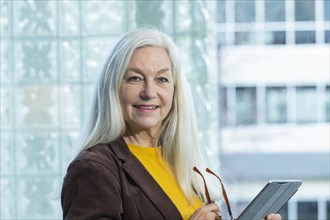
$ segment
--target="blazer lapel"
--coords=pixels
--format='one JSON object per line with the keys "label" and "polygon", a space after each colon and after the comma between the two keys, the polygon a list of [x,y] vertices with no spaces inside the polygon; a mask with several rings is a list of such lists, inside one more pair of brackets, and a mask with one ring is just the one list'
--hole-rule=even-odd
{"label": "blazer lapel", "polygon": [[110,144],[114,152],[123,162],[122,168],[136,183],[144,192],[146,195],[153,203],[162,214],[165,219],[173,220],[174,219],[182,219],[181,215],[177,208],[167,195],[149,173],[135,156],[130,152],[126,143],[123,138],[120,138]]}

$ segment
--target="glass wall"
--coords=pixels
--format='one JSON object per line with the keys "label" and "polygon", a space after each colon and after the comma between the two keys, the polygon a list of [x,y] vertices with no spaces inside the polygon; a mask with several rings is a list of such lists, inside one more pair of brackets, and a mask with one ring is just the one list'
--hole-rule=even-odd
{"label": "glass wall", "polygon": [[217,164],[215,136],[217,121],[217,104],[214,100],[216,92],[215,55],[215,41],[211,32],[212,16],[208,10],[215,7],[204,1],[109,1],[40,1],[36,0],[24,1],[1,0],[1,6],[1,115],[1,208],[0,219],[61,219],[59,200],[52,200],[49,195],[59,183],[64,173],[88,108],[92,93],[92,88],[107,52],[117,37],[124,32],[146,24],[155,26],[173,36],[180,49],[186,72],[192,85],[202,138],[211,146],[206,152],[210,155],[215,155],[209,160]]}

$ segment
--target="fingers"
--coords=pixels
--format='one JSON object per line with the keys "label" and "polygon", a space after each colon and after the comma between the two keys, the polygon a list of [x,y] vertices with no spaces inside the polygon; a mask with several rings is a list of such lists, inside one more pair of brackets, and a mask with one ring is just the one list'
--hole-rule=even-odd
{"label": "fingers", "polygon": [[219,208],[217,204],[216,203],[213,203],[206,205],[200,208],[194,212],[192,216],[190,216],[189,220],[193,220],[202,219],[209,220],[222,219],[220,218],[219,217]]}
{"label": "fingers", "polygon": [[273,214],[269,214],[266,219],[267,220],[281,220],[281,215],[280,214],[276,214],[272,213]]}

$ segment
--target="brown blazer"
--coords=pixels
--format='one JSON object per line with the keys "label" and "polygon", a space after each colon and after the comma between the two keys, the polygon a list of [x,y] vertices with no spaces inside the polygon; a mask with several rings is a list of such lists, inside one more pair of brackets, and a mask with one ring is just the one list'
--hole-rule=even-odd
{"label": "brown blazer", "polygon": [[63,184],[61,196],[61,201],[63,212],[63,219],[76,220],[90,220],[95,219],[102,220],[116,219],[131,220],[140,220],[144,219],[157,220],[167,219],[172,220],[183,219],[177,208],[153,178],[134,155],[129,151],[128,147],[123,138],[120,138],[110,143],[97,145],[85,151],[72,162],[69,166]]}

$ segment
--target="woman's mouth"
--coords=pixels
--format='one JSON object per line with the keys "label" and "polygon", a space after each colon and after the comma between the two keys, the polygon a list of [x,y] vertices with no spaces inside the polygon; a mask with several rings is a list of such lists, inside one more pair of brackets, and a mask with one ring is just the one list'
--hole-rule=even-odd
{"label": "woman's mouth", "polygon": [[140,110],[145,111],[151,111],[156,109],[160,106],[156,105],[133,105],[134,107]]}

